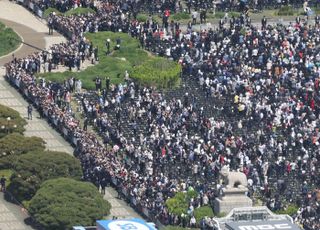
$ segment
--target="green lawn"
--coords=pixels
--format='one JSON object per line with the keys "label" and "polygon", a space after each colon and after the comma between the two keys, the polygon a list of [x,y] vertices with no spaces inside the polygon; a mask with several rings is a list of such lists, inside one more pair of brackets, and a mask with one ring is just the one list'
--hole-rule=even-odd
{"label": "green lawn", "polygon": [[19,46],[21,42],[20,43],[20,38],[11,28],[7,28],[4,24],[0,22],[0,57],[9,53],[17,49]]}
{"label": "green lawn", "polygon": [[[44,77],[49,80],[57,82],[63,82],[64,80],[73,76],[82,80],[83,88],[90,89],[95,89],[94,79],[98,76],[104,80],[106,76],[110,77],[111,83],[117,84],[123,81],[125,71],[133,72],[134,67],[138,67],[146,63],[148,64],[147,60],[157,58],[148,53],[139,47],[139,41],[124,33],[102,32],[96,33],[87,33],[86,38],[93,42],[94,46],[98,46],[99,63],[80,72],[70,72],[68,71],[60,73],[47,73],[37,75],[40,77]],[[152,68],[156,71],[150,73],[150,76],[153,80],[155,75],[163,76],[163,71],[170,71],[167,69],[161,69],[161,65],[159,68]],[[110,50],[113,52],[109,55],[106,55],[107,49],[105,45],[107,37],[111,40]],[[121,50],[112,51],[116,44],[116,40],[119,36],[121,39]],[[177,64],[164,58],[161,58],[163,62],[170,62],[174,63],[173,67],[177,71]],[[164,80],[170,79],[166,77]],[[144,76],[144,80],[147,81]],[[103,80],[103,86],[105,85]]]}

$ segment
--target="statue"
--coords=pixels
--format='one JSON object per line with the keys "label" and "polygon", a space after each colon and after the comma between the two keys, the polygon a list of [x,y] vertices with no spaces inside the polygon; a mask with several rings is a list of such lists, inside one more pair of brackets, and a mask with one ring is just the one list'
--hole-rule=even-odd
{"label": "statue", "polygon": [[224,186],[221,188],[222,192],[219,197],[216,198],[214,208],[216,213],[222,213],[222,212],[226,213],[230,212],[233,208],[246,207],[252,207],[252,200],[245,195],[248,190],[247,185],[247,179],[245,174],[241,172],[230,172],[227,167],[223,167],[220,172],[220,176],[224,182]]}

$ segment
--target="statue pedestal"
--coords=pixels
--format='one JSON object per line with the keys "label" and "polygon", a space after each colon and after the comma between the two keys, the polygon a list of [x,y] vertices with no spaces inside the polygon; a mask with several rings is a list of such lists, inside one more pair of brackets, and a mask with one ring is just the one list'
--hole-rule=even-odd
{"label": "statue pedestal", "polygon": [[248,190],[247,185],[247,179],[245,174],[240,172],[230,172],[227,167],[223,167],[220,172],[220,176],[224,179],[225,185],[222,189],[222,195],[215,199],[214,204],[214,209],[215,213],[229,213],[233,208],[252,207],[253,202],[250,198],[245,195]]}
{"label": "statue pedestal", "polygon": [[252,207],[253,203],[251,199],[245,195],[243,194],[235,194],[231,195],[227,195],[220,197],[216,198],[214,202],[214,211],[216,214],[219,213],[228,213],[234,208],[248,207]]}

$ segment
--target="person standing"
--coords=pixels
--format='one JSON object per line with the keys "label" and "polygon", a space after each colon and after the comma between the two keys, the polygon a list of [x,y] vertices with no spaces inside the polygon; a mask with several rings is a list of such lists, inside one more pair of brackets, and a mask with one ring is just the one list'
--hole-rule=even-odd
{"label": "person standing", "polygon": [[195,21],[197,21],[198,13],[196,9],[192,12],[192,23],[194,26],[197,22]]}
{"label": "person standing", "polygon": [[28,118],[30,120],[32,120],[32,112],[33,108],[31,104],[29,104],[27,108]]}
{"label": "person standing", "polygon": [[6,190],[6,179],[3,174],[0,180],[0,184],[1,188],[0,188],[2,192],[5,192]]}
{"label": "person standing", "polygon": [[108,93],[110,86],[110,77],[107,77],[106,80],[106,89]]}
{"label": "person standing", "polygon": [[267,25],[267,20],[265,16],[264,15],[261,21],[262,26],[262,30],[265,30]]}
{"label": "person standing", "polygon": [[88,121],[88,117],[85,117],[84,122],[83,130],[86,131],[87,131]]}

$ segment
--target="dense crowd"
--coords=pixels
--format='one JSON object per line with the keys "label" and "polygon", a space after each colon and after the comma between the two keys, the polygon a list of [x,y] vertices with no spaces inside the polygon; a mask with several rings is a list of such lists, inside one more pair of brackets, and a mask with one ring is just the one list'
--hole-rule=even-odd
{"label": "dense crowd", "polygon": [[[33,54],[23,59],[14,60],[6,66],[8,79],[33,101],[43,115],[48,117],[59,130],[70,136],[77,147],[76,152],[83,165],[85,179],[91,180],[99,187],[104,187],[112,183],[135,205],[146,209],[163,223],[187,226],[198,226],[204,229],[213,229],[213,223],[209,218],[197,223],[193,216],[195,208],[206,205],[212,205],[214,199],[219,193],[220,186],[217,180],[222,165],[246,173],[249,185],[248,196],[259,195],[272,211],[281,210],[288,203],[297,203],[300,208],[295,218],[307,229],[316,229],[319,224],[319,204],[311,187],[319,187],[320,138],[319,127],[320,104],[319,85],[320,75],[319,20],[311,25],[299,19],[287,26],[279,25],[269,26],[263,20],[261,28],[253,26],[247,16],[243,14],[240,18],[231,18],[227,25],[223,21],[218,28],[195,32],[189,24],[186,32],[182,32],[179,24],[174,22],[161,25],[149,19],[145,22],[138,22],[130,12],[130,6],[124,7],[120,1],[97,3],[97,13],[84,16],[51,16],[55,27],[71,38],[68,43],[55,45],[46,52]],[[196,93],[185,88],[180,98],[169,97],[153,88],[142,87],[128,79],[124,84],[101,86],[100,79],[97,94],[82,94],[81,100],[86,116],[85,122],[92,121],[107,144],[113,147],[107,150],[93,134],[82,128],[74,117],[70,105],[72,91],[81,92],[81,82],[73,77],[62,84],[36,80],[34,74],[42,68],[47,72],[59,64],[74,68],[86,58],[97,59],[97,50],[84,38],[84,32],[96,32],[101,30],[122,31],[138,38],[142,47],[178,62],[182,65],[184,83],[195,82],[198,89]],[[163,203],[178,191],[196,190],[199,195],[190,202],[187,215],[176,216],[169,212]],[[204,97],[209,103],[203,103]]]}

